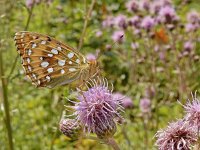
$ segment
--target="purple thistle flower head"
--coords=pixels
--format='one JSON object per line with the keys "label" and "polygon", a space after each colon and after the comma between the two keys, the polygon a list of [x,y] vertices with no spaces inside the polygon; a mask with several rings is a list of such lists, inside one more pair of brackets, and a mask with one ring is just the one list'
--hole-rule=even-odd
{"label": "purple thistle flower head", "polygon": [[108,90],[108,84],[107,80],[103,78],[103,79],[98,78],[97,80],[90,80],[90,82],[88,82],[87,86],[92,86],[85,91],[80,92],[78,99],[81,101],[76,103],[75,107],[77,118],[76,118],[80,123],[82,125],[85,132],[88,133],[93,132],[91,133],[96,133],[98,137],[107,136],[113,136],[113,135],[116,130],[115,122],[114,124],[113,122],[116,117],[121,117],[118,111],[123,109],[123,108],[120,103],[120,100],[114,98],[112,94],[112,90]]}
{"label": "purple thistle flower head", "polygon": [[187,18],[188,22],[193,23],[191,24],[196,24],[197,23],[198,24],[200,20],[200,15],[197,11],[193,10],[194,11],[190,11],[187,15]]}
{"label": "purple thistle flower head", "polygon": [[133,108],[133,102],[131,98],[124,95],[118,92],[113,94],[114,99],[118,100],[122,100],[121,101],[122,106],[126,109],[130,109]]}
{"label": "purple thistle flower head", "polygon": [[185,32],[194,32],[196,28],[196,26],[194,24],[190,23],[189,23],[185,25]]}
{"label": "purple thistle flower head", "polygon": [[30,9],[32,8],[35,3],[35,1],[33,0],[26,0],[26,7]]}
{"label": "purple thistle flower head", "polygon": [[97,59],[95,55],[91,53],[89,53],[86,55],[86,59],[91,62],[96,61],[96,59]]}
{"label": "purple thistle flower head", "polygon": [[69,137],[74,140],[77,139],[78,139],[79,135],[80,137],[81,128],[77,123],[76,125],[76,120],[72,119],[62,119],[60,122],[59,127],[60,131],[66,136]]}
{"label": "purple thistle flower head", "polygon": [[140,109],[142,113],[147,113],[151,111],[151,103],[150,99],[146,98],[142,98],[140,101],[140,105],[139,103],[140,107]]}
{"label": "purple thistle flower head", "polygon": [[185,118],[191,125],[196,126],[199,130],[200,128],[200,102],[198,98],[197,100],[196,94],[196,92],[194,97],[193,95],[193,100],[191,101],[188,100],[187,104],[185,105],[184,106],[184,107],[186,114]]}
{"label": "purple thistle flower head", "polygon": [[156,133],[156,139],[157,137],[156,145],[157,145],[159,150],[189,150],[192,146],[197,140],[197,135],[192,125],[191,127],[187,122],[182,121],[184,120],[179,120],[176,122],[170,123],[166,129],[165,130],[161,130]]}
{"label": "purple thistle flower head", "polygon": [[103,34],[101,30],[99,30],[95,33],[96,37],[101,37],[102,35]]}
{"label": "purple thistle flower head", "polygon": [[184,43],[184,50],[190,52],[194,47],[193,43],[190,41],[188,41]]}
{"label": "purple thistle flower head", "polygon": [[113,41],[115,42],[122,43],[124,39],[124,31],[115,31],[112,36]]}
{"label": "purple thistle flower head", "polygon": [[136,0],[131,0],[126,3],[126,7],[129,12],[137,12],[139,7],[138,1]]}
{"label": "purple thistle flower head", "polygon": [[141,27],[147,30],[150,30],[155,24],[155,23],[154,19],[150,16],[147,16],[142,20]]}
{"label": "purple thistle flower head", "polygon": [[140,1],[139,2],[140,8],[141,10],[145,10],[148,11],[149,10],[151,5],[150,6],[150,1],[148,0],[142,0]]}
{"label": "purple thistle flower head", "polygon": [[140,24],[140,20],[139,16],[135,16],[129,19],[129,23],[130,25],[135,27],[138,28],[139,28]]}
{"label": "purple thistle flower head", "polygon": [[115,26],[116,24],[119,28],[126,29],[127,27],[127,23],[126,19],[127,21],[126,16],[122,15],[118,15],[114,20],[115,20]]}
{"label": "purple thistle flower head", "polygon": [[171,23],[176,20],[177,20],[177,16],[175,11],[173,7],[169,6],[164,6],[166,7],[162,7],[159,12],[159,17],[162,18],[162,22],[167,23]]}

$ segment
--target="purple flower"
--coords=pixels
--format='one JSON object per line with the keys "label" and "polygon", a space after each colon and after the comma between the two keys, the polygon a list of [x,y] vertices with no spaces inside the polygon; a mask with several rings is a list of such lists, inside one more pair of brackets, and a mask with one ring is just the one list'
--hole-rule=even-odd
{"label": "purple flower", "polygon": [[194,47],[193,43],[190,41],[188,41],[184,43],[184,50],[187,51],[191,51]]}
{"label": "purple flower", "polygon": [[194,24],[190,23],[189,23],[185,25],[185,31],[187,32],[191,32],[195,31],[196,27]]}
{"label": "purple flower", "polygon": [[59,127],[60,131],[65,135],[75,140],[76,138],[77,140],[80,135],[80,130],[81,132],[80,128],[81,129],[79,125],[77,123],[76,125],[76,120],[72,119],[62,119],[60,122]]}
{"label": "purple flower", "polygon": [[26,0],[26,7],[30,9],[32,8],[35,2],[34,0]]}
{"label": "purple flower", "polygon": [[138,28],[139,28],[140,24],[140,18],[137,16],[135,16],[129,19],[129,23],[130,25],[135,27]]}
{"label": "purple flower", "polygon": [[142,20],[141,27],[147,30],[149,30],[155,25],[154,20],[152,17],[148,16],[147,16]]}
{"label": "purple flower", "polygon": [[95,61],[96,60],[96,56],[94,54],[90,53],[89,53],[86,55],[86,59],[91,62],[91,61]]}
{"label": "purple flower", "polygon": [[165,130],[161,130],[156,133],[156,139],[157,137],[156,145],[157,145],[159,150],[189,150],[192,146],[197,140],[197,136],[196,132],[195,132],[193,127],[188,124],[188,123],[181,120],[179,120],[176,122],[170,123],[166,129]]}
{"label": "purple flower", "polygon": [[105,28],[109,27],[113,27],[114,23],[114,18],[112,16],[109,16],[102,22],[102,26]]}
{"label": "purple flower", "polygon": [[148,11],[149,10],[151,5],[150,6],[150,1],[148,0],[140,0],[139,2],[140,8],[141,10],[145,10]]}
{"label": "purple flower", "polygon": [[200,16],[198,12],[194,10],[192,11],[191,11],[187,14],[187,18],[188,22],[189,22],[193,24],[197,24],[195,23],[199,24],[200,20]]}
{"label": "purple flower", "polygon": [[122,43],[124,38],[123,39],[124,33],[124,31],[115,31],[112,36],[113,41],[120,43]]}
{"label": "purple flower", "polygon": [[127,109],[129,109],[133,108],[133,102],[131,98],[124,95],[118,92],[117,93],[113,93],[114,100],[115,99],[119,99],[117,100],[121,99],[122,106]]}
{"label": "purple flower", "polygon": [[192,125],[198,127],[200,130],[200,103],[199,99],[196,98],[196,94],[194,98],[193,96],[193,100],[190,102],[189,100],[185,106],[184,104],[184,110],[185,108],[186,115],[185,117],[188,122]]}
{"label": "purple flower", "polygon": [[116,127],[113,122],[116,116],[121,118],[121,117],[118,111],[123,108],[120,104],[120,100],[116,99],[113,98],[112,92],[108,88],[108,84],[107,80],[98,78],[98,80],[90,80],[90,82],[88,82],[88,86],[92,86],[85,91],[79,92],[78,100],[81,101],[76,103],[75,107],[77,118],[76,118],[80,123],[82,125],[85,132],[88,133],[93,132],[91,133],[96,133],[98,137],[101,137],[105,135],[110,136],[112,136],[116,130]]}
{"label": "purple flower", "polygon": [[126,29],[127,27],[127,25],[126,16],[122,15],[117,16],[114,20],[115,20],[115,26],[116,24],[119,28]]}
{"label": "purple flower", "polygon": [[100,29],[99,31],[97,31],[95,35],[97,36],[95,37],[101,37],[103,33],[102,32]]}
{"label": "purple flower", "polygon": [[159,12],[159,16],[162,20],[162,22],[169,23],[173,22],[171,21],[177,20],[177,16],[175,11],[174,8],[173,8],[169,6],[164,6],[166,7],[161,8]]}
{"label": "purple flower", "polygon": [[146,98],[142,98],[140,101],[140,105],[139,103],[141,112],[146,113],[150,112],[151,110],[151,103],[150,99]]}
{"label": "purple flower", "polygon": [[127,6],[128,11],[133,12],[139,11],[138,10],[139,6],[138,1],[134,0],[131,0],[126,3],[126,8]]}
{"label": "purple flower", "polygon": [[134,50],[139,48],[139,43],[135,42],[136,43],[131,43],[131,48],[134,49]]}

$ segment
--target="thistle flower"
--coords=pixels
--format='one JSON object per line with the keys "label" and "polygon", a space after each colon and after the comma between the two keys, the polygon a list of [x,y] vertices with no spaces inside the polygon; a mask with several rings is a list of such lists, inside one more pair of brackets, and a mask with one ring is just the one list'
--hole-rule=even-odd
{"label": "thistle flower", "polygon": [[169,23],[171,23],[177,19],[177,16],[175,11],[174,8],[173,8],[169,6],[164,6],[166,7],[162,7],[159,12],[159,16],[162,20],[162,22]]}
{"label": "thistle flower", "polygon": [[126,8],[127,8],[129,12],[137,12],[139,7],[138,1],[135,0],[131,0],[126,3]]}
{"label": "thistle flower", "polygon": [[109,27],[113,27],[114,23],[114,18],[112,16],[109,16],[102,22],[102,26],[105,28]]}
{"label": "thistle flower", "polygon": [[193,24],[199,24],[200,19],[200,15],[197,11],[193,10],[194,11],[190,11],[187,15],[187,18],[188,22],[192,23]]}
{"label": "thistle flower", "polygon": [[194,98],[193,96],[193,99],[190,103],[189,99],[185,106],[184,107],[186,114],[185,119],[192,125],[198,127],[199,130],[200,128],[200,102],[198,98],[197,100],[196,93]]}
{"label": "thistle flower", "polygon": [[95,55],[91,53],[89,53],[86,55],[86,59],[89,61],[95,61],[97,59]]}
{"label": "thistle flower", "polygon": [[118,92],[114,93],[113,94],[113,98],[118,100],[122,100],[121,101],[122,106],[126,109],[130,109],[133,108],[133,102],[131,98],[124,95]]}
{"label": "thistle flower", "polygon": [[124,38],[123,39],[124,33],[124,31],[115,31],[112,36],[113,41],[120,43],[122,43]]}
{"label": "thistle flower", "polygon": [[33,6],[35,2],[34,0],[26,0],[26,2],[25,3],[27,8],[31,9]]}
{"label": "thistle flower", "polygon": [[193,127],[188,124],[188,123],[181,120],[179,120],[176,122],[170,123],[166,129],[165,130],[161,130],[156,133],[156,139],[157,137],[156,145],[157,145],[159,150],[187,150],[191,149],[192,145],[197,141],[197,136],[196,132],[195,132]]}
{"label": "thistle flower", "polygon": [[148,0],[141,0],[140,2],[139,0],[139,5],[141,10],[145,10],[148,11],[149,10],[151,5],[150,6],[150,1]]}
{"label": "thistle flower", "polygon": [[99,30],[95,33],[96,37],[101,37],[102,35],[103,34],[101,30]]}
{"label": "thistle flower", "polygon": [[129,25],[136,27],[134,28],[139,28],[140,26],[140,20],[139,16],[135,16],[129,19]]}
{"label": "thistle flower", "polygon": [[137,42],[133,43],[131,43],[131,48],[134,49],[134,50],[139,48],[139,43]]}
{"label": "thistle flower", "polygon": [[142,98],[140,101],[140,105],[139,103],[140,107],[140,109],[142,113],[147,113],[151,111],[151,103],[150,99],[146,98]]}
{"label": "thistle flower", "polygon": [[126,19],[127,21],[126,16],[122,15],[120,15],[118,16],[114,19],[115,21],[115,26],[116,24],[119,28],[126,29],[127,27],[127,23]]}
{"label": "thistle flower", "polygon": [[185,25],[185,32],[194,32],[196,28],[196,26],[194,24],[190,23],[189,23]]}
{"label": "thistle flower", "polygon": [[151,16],[147,16],[142,20],[141,27],[147,30],[149,30],[155,25],[154,20]]}
{"label": "thistle flower", "polygon": [[72,119],[62,119],[60,122],[59,127],[60,131],[65,135],[69,137],[74,140],[75,140],[76,138],[77,140],[80,135],[80,130],[81,132],[80,128],[81,130],[80,126],[76,124],[76,120]]}
{"label": "thistle flower", "polygon": [[190,52],[194,47],[193,43],[190,41],[188,41],[184,43],[184,50]]}
{"label": "thistle flower", "polygon": [[121,117],[119,113],[119,111],[123,108],[120,103],[120,99],[114,99],[112,94],[112,90],[108,90],[108,84],[107,80],[98,78],[98,80],[91,80],[87,83],[92,87],[88,87],[88,89],[79,93],[78,100],[81,102],[77,102],[75,106],[74,107],[76,111],[75,114],[77,115],[76,120],[79,121],[83,128],[86,133],[96,133],[98,137],[105,138],[104,136],[110,136],[114,134],[116,130],[116,127],[114,122],[113,122],[116,117]]}

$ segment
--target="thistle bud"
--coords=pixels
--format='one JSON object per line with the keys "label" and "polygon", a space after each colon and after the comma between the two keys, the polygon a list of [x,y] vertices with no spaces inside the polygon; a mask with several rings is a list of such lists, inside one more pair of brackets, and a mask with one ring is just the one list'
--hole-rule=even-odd
{"label": "thistle bud", "polygon": [[80,128],[81,129],[79,125],[76,124],[74,119],[62,119],[60,122],[59,127],[60,131],[66,136],[69,137],[74,140],[78,139],[78,138],[80,135],[80,130],[81,132]]}

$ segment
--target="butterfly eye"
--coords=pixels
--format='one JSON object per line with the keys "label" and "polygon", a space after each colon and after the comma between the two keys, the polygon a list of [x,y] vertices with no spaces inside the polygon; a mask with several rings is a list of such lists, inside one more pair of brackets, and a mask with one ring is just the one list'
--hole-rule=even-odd
{"label": "butterfly eye", "polygon": [[[91,73],[91,67],[82,54],[78,51],[48,36],[40,34],[28,32],[19,32],[15,34],[15,40],[17,49],[20,55],[22,60],[22,64],[24,68],[26,75],[31,79],[32,83],[40,87],[50,87],[50,88],[61,85],[73,83],[77,81],[78,84],[82,83],[82,81],[90,78],[93,73]],[[94,67],[92,70],[96,70]]]}

